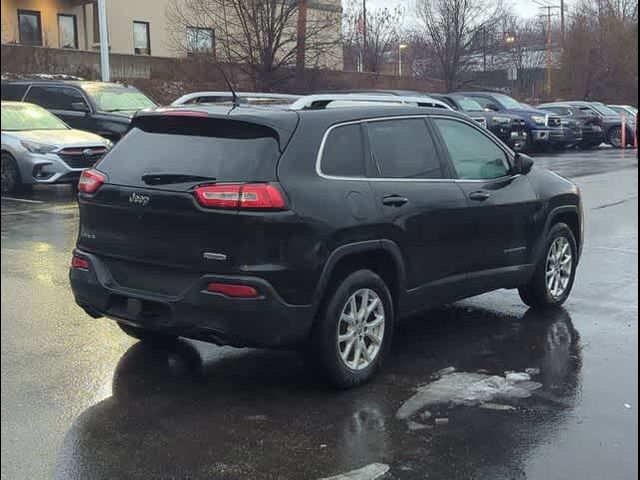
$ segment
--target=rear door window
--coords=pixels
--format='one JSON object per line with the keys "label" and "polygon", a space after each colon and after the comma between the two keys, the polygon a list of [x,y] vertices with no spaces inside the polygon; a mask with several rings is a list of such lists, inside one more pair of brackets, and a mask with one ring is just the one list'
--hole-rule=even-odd
{"label": "rear door window", "polygon": [[327,137],[322,157],[321,170],[326,175],[344,177],[365,177],[365,158],[364,145],[361,124],[350,125],[340,126],[331,130]]}
{"label": "rear door window", "polygon": [[204,181],[230,182],[259,181],[272,181],[276,179],[276,165],[280,155],[278,134],[270,128],[247,122],[209,118],[170,117],[151,116],[138,118],[132,129],[96,167],[108,175],[110,184],[156,188],[170,190],[184,190]]}
{"label": "rear door window", "polygon": [[69,87],[47,86],[32,86],[28,92],[25,101],[36,104],[51,110],[73,110],[73,104],[77,102],[85,103],[84,97],[77,89]]}
{"label": "rear door window", "polygon": [[443,169],[437,151],[435,143],[423,118],[414,119],[379,121],[368,123],[368,127],[372,153],[382,178],[393,178],[438,179],[443,177]]}

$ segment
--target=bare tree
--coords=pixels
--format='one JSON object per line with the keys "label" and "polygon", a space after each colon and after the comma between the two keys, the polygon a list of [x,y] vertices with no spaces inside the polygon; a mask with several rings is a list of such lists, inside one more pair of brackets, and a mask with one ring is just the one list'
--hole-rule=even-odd
{"label": "bare tree", "polygon": [[415,12],[419,25],[419,31],[437,60],[441,76],[449,90],[454,90],[463,83],[464,74],[478,66],[478,61],[486,63],[488,55],[494,49],[493,45],[496,40],[495,29],[505,11],[501,0],[415,0]]}
{"label": "bare tree", "polygon": [[401,7],[387,8],[368,10],[365,17],[361,0],[349,0],[345,9],[343,30],[344,36],[345,48],[360,59],[363,70],[377,73],[382,71],[385,65],[398,47],[400,39],[402,22],[404,13]]}
{"label": "bare tree", "polygon": [[[215,44],[210,56],[211,60],[234,63],[254,80],[256,90],[270,90],[278,84],[296,74],[295,66],[302,56],[297,53],[300,45],[305,49],[303,58],[307,67],[317,68],[322,67],[334,68],[340,65],[342,57],[340,47],[340,8],[329,4],[322,9],[315,9],[307,14],[306,5],[303,14],[307,19],[300,29],[298,1],[289,0],[172,0],[167,9],[166,14],[170,30],[169,35],[171,48],[181,54],[194,54],[193,42],[187,32],[210,31],[215,34]],[[304,42],[299,42],[299,35],[304,35]]]}
{"label": "bare tree", "polygon": [[576,7],[571,17],[567,35],[566,49],[564,53],[558,95],[566,97],[607,101],[638,103],[638,0],[582,0]]}

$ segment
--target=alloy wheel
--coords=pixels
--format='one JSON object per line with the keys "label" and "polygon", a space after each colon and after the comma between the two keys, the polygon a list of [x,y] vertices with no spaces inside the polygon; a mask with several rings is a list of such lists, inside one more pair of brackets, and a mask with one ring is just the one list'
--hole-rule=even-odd
{"label": "alloy wheel", "polygon": [[343,307],[338,324],[338,349],[343,363],[352,370],[363,370],[372,364],[381,352],[385,331],[385,312],[383,303],[378,294],[371,289],[365,288],[357,291],[350,296]]}
{"label": "alloy wheel", "polygon": [[547,259],[546,268],[546,284],[548,293],[555,299],[561,298],[567,290],[571,282],[573,271],[573,254],[570,242],[566,237],[560,237],[555,239],[550,248]]}

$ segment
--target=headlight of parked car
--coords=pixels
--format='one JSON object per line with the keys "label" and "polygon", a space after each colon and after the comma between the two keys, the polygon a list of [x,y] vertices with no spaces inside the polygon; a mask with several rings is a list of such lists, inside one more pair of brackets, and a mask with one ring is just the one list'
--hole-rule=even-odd
{"label": "headlight of parked car", "polygon": [[511,122],[511,118],[507,117],[496,116],[492,117],[492,121],[499,124],[510,124]]}
{"label": "headlight of parked car", "polygon": [[32,153],[41,154],[45,154],[50,153],[57,149],[57,147],[53,145],[41,144],[34,142],[22,140],[21,142],[22,146]]}
{"label": "headlight of parked car", "polygon": [[534,123],[541,125],[546,125],[546,117],[544,116],[537,115],[533,115],[531,118]]}

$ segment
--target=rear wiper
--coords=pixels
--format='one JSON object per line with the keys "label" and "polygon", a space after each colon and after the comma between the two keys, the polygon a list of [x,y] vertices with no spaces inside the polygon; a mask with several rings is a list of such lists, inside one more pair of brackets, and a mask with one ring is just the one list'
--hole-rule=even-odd
{"label": "rear wiper", "polygon": [[149,185],[162,185],[178,183],[197,182],[205,181],[210,182],[215,182],[217,178],[204,176],[181,174],[146,174],[141,177],[142,181]]}

